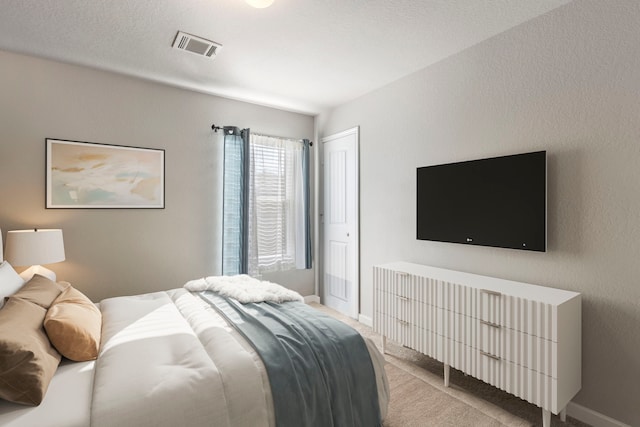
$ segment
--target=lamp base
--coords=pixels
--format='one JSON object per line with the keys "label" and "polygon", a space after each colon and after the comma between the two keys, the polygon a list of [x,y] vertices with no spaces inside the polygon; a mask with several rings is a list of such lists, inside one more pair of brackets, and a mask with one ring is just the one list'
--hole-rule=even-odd
{"label": "lamp base", "polygon": [[19,274],[23,279],[26,282],[30,280],[36,274],[43,276],[55,282],[56,280],[56,273],[51,270],[44,267],[40,265],[34,265],[25,270]]}

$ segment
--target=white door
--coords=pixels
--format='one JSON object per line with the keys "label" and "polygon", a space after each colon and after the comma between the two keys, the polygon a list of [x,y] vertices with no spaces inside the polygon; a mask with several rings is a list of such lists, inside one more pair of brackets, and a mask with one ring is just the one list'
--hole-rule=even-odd
{"label": "white door", "polygon": [[359,134],[357,127],[322,139],[324,158],[324,235],[323,239],[324,249],[323,266],[323,304],[339,311],[353,318],[357,318],[359,309],[359,241],[358,146]]}

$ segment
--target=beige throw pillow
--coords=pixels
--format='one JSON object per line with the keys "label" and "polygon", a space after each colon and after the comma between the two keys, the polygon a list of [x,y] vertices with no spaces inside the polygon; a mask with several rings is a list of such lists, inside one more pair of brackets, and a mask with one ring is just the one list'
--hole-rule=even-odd
{"label": "beige throw pillow", "polygon": [[61,293],[48,310],[44,322],[44,327],[52,344],[65,357],[74,361],[85,361],[97,359],[100,343],[102,322],[101,313],[95,305],[83,294],[70,285]]}
{"label": "beige throw pillow", "polygon": [[52,347],[42,324],[46,314],[46,309],[29,301],[14,297],[10,297],[0,312],[0,398],[13,402],[29,405],[39,405],[43,399],[50,382],[57,368],[61,358],[60,354]]}
{"label": "beige throw pillow", "polygon": [[34,275],[33,278],[26,282],[22,288],[15,293],[12,297],[18,297],[22,299],[38,305],[46,309],[50,307],[52,303],[60,294],[66,288],[71,285],[66,282],[55,282],[43,276],[38,275]]}

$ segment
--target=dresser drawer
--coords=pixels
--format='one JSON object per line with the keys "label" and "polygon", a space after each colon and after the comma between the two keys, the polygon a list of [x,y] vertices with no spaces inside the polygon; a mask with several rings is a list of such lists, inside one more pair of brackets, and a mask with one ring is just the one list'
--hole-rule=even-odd
{"label": "dresser drawer", "polygon": [[409,322],[383,314],[379,314],[380,324],[380,333],[399,344],[405,346],[418,350],[418,342],[420,338],[420,330]]}
{"label": "dresser drawer", "polygon": [[416,302],[415,304],[416,310],[414,320],[417,326],[426,331],[437,333],[438,323],[442,321],[439,317],[439,313],[437,308],[433,306],[426,304],[422,302]]}
{"label": "dresser drawer", "polygon": [[478,289],[458,284],[439,281],[436,290],[435,306],[443,308],[471,317],[478,317],[478,313],[480,300],[480,293]]}
{"label": "dresser drawer", "polygon": [[390,314],[392,316],[399,320],[405,321],[410,323],[415,324],[415,317],[416,307],[417,303],[407,297],[400,295],[391,295],[389,298],[390,303],[392,306],[392,310]]}
{"label": "dresser drawer", "polygon": [[503,304],[501,322],[505,326],[511,329],[521,331],[531,335],[557,342],[558,338],[556,330],[552,325],[557,325],[557,310],[552,305],[541,302],[505,295],[503,298]]}
{"label": "dresser drawer", "polygon": [[480,358],[473,376],[538,406],[548,408],[555,413],[561,409],[555,402],[557,397],[558,383],[556,379],[531,369],[503,360],[499,360],[485,355],[481,353]]}
{"label": "dresser drawer", "polygon": [[458,313],[448,310],[436,308],[435,310],[436,314],[435,318],[436,332],[443,336],[470,347],[479,348],[480,328],[480,323],[477,319]]}
{"label": "dresser drawer", "polygon": [[449,338],[441,337],[441,349],[439,353],[440,361],[464,372],[470,372],[473,368],[473,364],[477,363],[477,349],[472,348],[461,342]]}
{"label": "dresser drawer", "polygon": [[557,343],[519,331],[480,320],[480,331],[477,349],[489,355],[493,355],[500,359],[557,379],[557,363],[553,363],[557,358]]}
{"label": "dresser drawer", "polygon": [[441,348],[442,344],[443,337],[437,334],[433,331],[423,329],[418,327],[416,330],[419,334],[417,342],[416,350],[430,357],[437,359],[438,348]]}
{"label": "dresser drawer", "polygon": [[416,321],[417,311],[416,307],[418,303],[406,297],[379,291],[379,300],[376,304],[376,310],[385,315],[405,321],[415,323]]}
{"label": "dresser drawer", "polygon": [[413,278],[410,274],[399,271],[379,268],[374,270],[377,280],[374,281],[375,290],[380,290],[389,294],[396,295],[404,297],[411,298],[413,294]]}

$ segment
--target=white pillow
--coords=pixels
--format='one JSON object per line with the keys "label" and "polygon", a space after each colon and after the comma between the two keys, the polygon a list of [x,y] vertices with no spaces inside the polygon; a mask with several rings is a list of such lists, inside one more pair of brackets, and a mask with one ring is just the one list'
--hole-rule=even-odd
{"label": "white pillow", "polygon": [[0,309],[4,304],[5,297],[9,296],[13,294],[17,291],[24,285],[24,281],[7,261],[5,261],[0,264]]}

